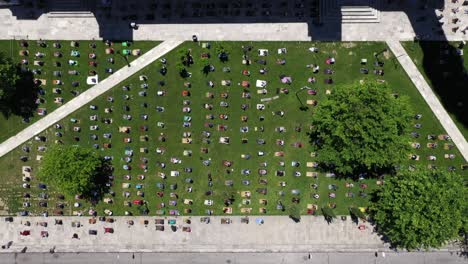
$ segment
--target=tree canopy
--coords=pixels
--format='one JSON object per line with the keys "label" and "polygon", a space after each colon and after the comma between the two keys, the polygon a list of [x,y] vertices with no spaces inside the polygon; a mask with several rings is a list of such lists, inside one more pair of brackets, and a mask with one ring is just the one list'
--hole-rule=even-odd
{"label": "tree canopy", "polygon": [[17,74],[17,68],[12,61],[11,58],[5,56],[5,54],[0,52],[0,101],[4,100],[10,96],[14,91],[16,82],[19,78]]}
{"label": "tree canopy", "polygon": [[376,197],[371,206],[371,211],[377,224],[377,229],[391,241],[394,246],[404,248],[409,250],[421,248],[438,248],[451,239],[456,238],[463,225],[463,218],[466,218],[465,188],[461,176],[453,172],[437,170],[428,170],[424,168],[418,168],[413,171],[408,170],[400,171],[394,176],[386,178],[384,187],[376,193]]}
{"label": "tree canopy", "polygon": [[314,148],[319,151],[317,159],[321,164],[332,168],[338,173],[347,174],[372,171],[376,172],[389,169],[407,156],[409,149],[409,126],[412,116],[407,97],[400,97],[392,95],[391,90],[384,84],[371,81],[349,85],[337,86],[327,99],[318,104],[312,116],[312,122],[311,141]]}
{"label": "tree canopy", "polygon": [[56,145],[47,151],[43,159],[38,175],[40,180],[42,180],[50,184],[59,189],[59,190],[71,195],[80,194],[88,194],[95,188],[98,176],[104,164],[102,160],[94,150],[77,146],[70,146]]}

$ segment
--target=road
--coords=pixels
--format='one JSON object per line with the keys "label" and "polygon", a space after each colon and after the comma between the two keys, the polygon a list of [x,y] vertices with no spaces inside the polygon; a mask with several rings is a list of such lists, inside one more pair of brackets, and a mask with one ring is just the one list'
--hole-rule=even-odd
{"label": "road", "polygon": [[80,264],[85,263],[102,264],[106,264],[110,263],[115,264],[126,263],[130,264],[163,263],[183,263],[204,264],[213,263],[240,264],[244,263],[267,264],[289,263],[294,264],[339,264],[343,263],[352,264],[380,264],[404,264],[408,263],[415,264],[438,264],[467,263],[466,258],[460,257],[454,254],[443,252],[429,252],[425,253],[386,253],[384,258],[381,254],[377,257],[372,253],[310,253],[310,260],[309,253],[134,253],[61,253],[51,254],[47,253],[5,254],[0,254],[0,264],[46,264]]}

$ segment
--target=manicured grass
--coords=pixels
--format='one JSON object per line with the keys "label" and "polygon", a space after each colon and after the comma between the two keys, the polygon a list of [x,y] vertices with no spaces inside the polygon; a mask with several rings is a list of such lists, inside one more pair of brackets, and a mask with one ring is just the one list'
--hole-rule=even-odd
{"label": "manicured grass", "polygon": [[[198,43],[186,42],[166,55],[168,72],[164,77],[159,72],[162,63],[155,62],[91,103],[98,106],[98,110],[91,110],[88,105],[61,121],[63,136],[61,140],[66,144],[77,144],[90,147],[94,144],[99,144],[99,152],[104,156],[113,156],[114,178],[112,190],[116,193],[113,205],[100,202],[94,206],[102,216],[104,209],[110,209],[117,215],[122,215],[127,210],[138,216],[138,206],[124,207],[123,202],[141,198],[147,201],[150,215],[155,215],[159,204],[165,202],[166,210],[175,209],[184,214],[184,209],[190,208],[193,215],[205,215],[208,208],[214,210],[214,214],[223,215],[224,197],[233,193],[235,200],[231,206],[234,214],[241,215],[241,208],[252,208],[251,214],[259,214],[259,208],[265,208],[267,214],[287,214],[293,198],[300,198],[298,205],[302,214],[307,214],[307,204],[315,204],[320,208],[336,202],[336,214],[347,214],[350,206],[367,207],[368,197],[360,197],[359,192],[368,194],[378,186],[375,179],[365,179],[355,182],[326,176],[326,172],[306,167],[306,162],[314,162],[308,142],[309,118],[314,112],[313,105],[306,111],[300,111],[301,101],[305,104],[307,100],[317,100],[319,104],[326,96],[327,89],[333,92],[336,85],[354,82],[364,79],[384,79],[396,94],[409,96],[414,109],[414,114],[419,113],[424,117],[413,122],[423,124],[421,129],[413,129],[422,135],[413,141],[420,143],[422,147],[412,152],[420,156],[420,161],[407,160],[402,166],[433,164],[444,169],[452,165],[461,173],[460,165],[464,163],[456,148],[450,151],[442,149],[446,141],[426,139],[428,134],[444,134],[443,130],[392,54],[383,54],[380,59],[384,62],[385,76],[372,75],[373,54],[386,48],[386,43],[244,42],[234,42],[212,43],[212,49],[203,49]],[[32,140],[27,143],[34,150],[28,155],[31,160],[23,164],[18,158],[23,153],[19,148],[0,159],[2,188],[9,188],[8,192],[1,192],[1,198],[6,200],[11,212],[22,210],[21,165],[32,165],[34,176],[38,167],[36,147],[40,145],[51,145],[57,139],[54,135],[56,129],[52,127],[43,133],[49,139],[45,144]],[[181,48],[191,48],[195,62],[188,70],[193,76],[184,80],[178,75],[177,67]],[[36,214],[46,209],[37,207],[38,181],[33,179],[31,191],[34,197],[33,207],[27,209]],[[132,170],[127,172],[122,168],[125,148],[131,148],[134,154],[130,163]],[[242,64],[242,45],[254,46],[249,55],[254,64],[247,66]],[[215,53],[216,45],[222,45],[229,53],[229,61],[221,63]],[[147,75],[149,86],[146,97],[139,96],[141,82],[139,75]],[[255,83],[259,79],[268,81],[266,95],[257,94]],[[71,197],[67,197],[68,205],[64,213],[71,214],[73,210],[87,210],[90,206],[81,200],[85,207],[75,209],[71,206],[76,201]],[[243,88],[237,84],[247,79],[251,85],[246,91],[251,92],[251,99],[242,98]],[[263,112],[255,108],[262,98],[274,96],[280,97],[265,104]],[[112,118],[113,124],[107,125],[99,121],[90,121],[89,117],[96,114],[101,118]],[[324,79],[330,77],[322,72],[328,67],[336,71],[332,76],[334,84],[325,84]],[[52,197],[47,210],[54,211],[56,190],[51,186],[48,191]],[[192,144],[181,144],[182,132],[192,132]],[[122,183],[130,183],[131,196],[127,198],[122,197]],[[258,70],[264,66],[254,63],[259,59],[267,60],[267,74],[261,75]],[[268,175],[260,177],[257,172],[263,162],[267,162]],[[242,191],[251,191],[250,205],[243,205]],[[205,75],[201,69],[208,62],[215,66],[215,71]],[[315,63],[320,64],[320,73],[315,74],[305,65]],[[143,184],[144,198],[137,197],[135,184]],[[283,74],[292,77],[292,84],[282,84],[279,77]],[[316,90],[318,95],[309,95],[300,88],[306,85]],[[328,198],[330,184],[335,184],[338,188],[335,192],[336,198]],[[190,100],[191,113],[183,113],[183,100]],[[144,172],[139,166],[143,157],[148,158],[148,171]],[[270,53],[267,57],[257,57],[258,48],[268,49]],[[220,136],[230,137],[230,145],[217,143]],[[183,128],[184,116],[191,116],[191,127]],[[131,126],[131,133],[119,133],[119,126]],[[326,65],[325,61],[329,56],[336,57],[336,65]],[[211,143],[204,143],[202,133],[209,130]],[[275,209],[279,200],[287,207],[285,212]],[[428,142],[437,142],[439,146],[435,150],[426,147]],[[358,70],[362,67],[368,67],[372,74],[364,75]],[[289,94],[277,94],[277,88],[289,88]],[[456,154],[455,160],[444,159],[444,153]],[[318,172],[318,178],[306,177],[306,172]],[[256,192],[257,188],[268,188],[266,196]],[[204,206],[204,199],[214,200],[214,206]],[[173,156],[183,161],[179,164],[174,164],[169,161]],[[284,170],[286,174],[282,177],[275,176],[275,170]],[[279,65],[274,62],[279,58],[286,59],[286,65]],[[165,183],[166,190],[158,190],[155,183]],[[208,186],[208,172],[213,176],[213,187]],[[219,124],[227,125],[227,130],[223,132],[216,129]],[[277,55],[278,48],[287,48],[287,54]],[[248,177],[241,174],[241,169],[250,169],[251,173]],[[318,47],[321,52],[313,53],[307,49],[313,46]],[[252,72],[250,77],[241,75],[243,68]],[[231,86],[221,86],[221,80],[231,80]],[[223,160],[233,161],[231,168],[223,166]],[[180,171],[180,177],[170,177],[170,171]],[[249,133],[240,133],[241,126],[249,126]],[[162,142],[157,139],[161,132],[166,135],[166,141]],[[203,108],[204,103],[213,104],[213,111]],[[435,155],[438,160],[431,162],[427,161],[428,155]],[[202,53],[210,53],[211,59],[200,59]],[[308,77],[315,77],[317,81],[314,85],[307,82]],[[99,125],[99,131],[89,131],[90,125]],[[184,199],[193,199],[193,205],[183,205]],[[283,133],[277,133],[274,129],[281,126],[287,130]],[[230,103],[228,108],[219,107],[222,100]],[[140,135],[148,135],[148,142],[140,142]],[[363,57],[368,59],[368,66],[362,66],[360,62]],[[155,153],[158,147],[165,148],[164,155]],[[284,117],[273,115],[275,111],[285,111]],[[132,120],[123,120],[123,114],[132,114]],[[277,138],[286,142],[283,147],[276,145]],[[284,157],[275,157],[275,151],[284,151]],[[167,174],[167,179],[158,178],[158,171]],[[202,160],[211,158],[210,166],[203,165]],[[187,97],[182,96],[182,90],[189,90],[191,95]],[[226,100],[219,97],[224,91],[230,95]],[[113,108],[112,114],[104,114],[104,108]],[[219,118],[219,114],[227,114],[229,118],[225,121]],[[266,143],[262,146],[256,143],[256,139],[264,139]],[[139,153],[141,147],[147,147],[150,153]],[[192,156],[183,156],[184,150],[192,150]],[[354,192],[355,198],[344,197],[347,192]],[[156,112],[156,106],[165,107],[165,112]],[[206,115],[211,113],[215,116],[215,120],[207,120]],[[301,164],[297,169],[290,164],[296,160]],[[233,180],[233,187],[224,186],[227,180]],[[303,148],[292,147],[295,142],[303,143]],[[250,160],[240,158],[242,154],[251,154]],[[213,99],[206,98],[207,91],[215,94]],[[141,125],[148,125],[148,131],[139,131]],[[81,132],[73,132],[73,126],[81,126]],[[200,147],[207,147],[209,151],[205,154],[200,152]],[[112,139],[103,138],[104,133],[112,133]],[[214,123],[214,128],[204,127],[206,122]],[[141,118],[141,114],[148,114],[150,118],[146,121]],[[248,122],[241,122],[241,115],[248,116]],[[169,197],[171,192],[178,193],[178,199]],[[130,91],[123,91],[122,85],[130,85]],[[166,91],[166,96],[157,96],[157,91]],[[131,137],[132,143],[123,143],[125,137]],[[103,148],[103,143],[112,143],[112,148]],[[267,205],[260,205],[259,199],[267,199]],[[170,200],[177,200],[177,206],[169,206]],[[249,109],[241,110],[241,104],[249,104]],[[244,179],[250,180],[250,186],[241,184]],[[79,124],[70,123],[71,118],[79,119]],[[167,163],[165,169],[156,165],[161,162]],[[170,190],[170,184],[177,184],[177,190]],[[204,195],[207,190],[213,190],[213,196]],[[157,122],[165,122],[165,128],[158,127]],[[91,140],[90,134],[98,135],[98,140]],[[185,173],[183,168],[192,168],[192,173]],[[294,171],[302,172],[300,177],[293,176]],[[164,192],[162,199],[155,195],[160,191]],[[191,88],[184,87],[184,82],[191,82]],[[268,184],[259,184],[260,179],[268,180]],[[320,199],[312,198],[313,193],[320,194]],[[109,96],[115,98],[113,103],[106,101]],[[145,180],[139,180],[137,175],[146,175]],[[185,178],[192,178],[194,183],[186,183]],[[353,183],[355,187],[347,188],[345,183]],[[190,194],[186,190],[190,185],[194,189]],[[222,70],[225,66],[232,70],[228,73]],[[264,132],[254,131],[263,125]],[[264,156],[257,156],[258,151],[266,152]],[[214,88],[208,87],[209,80],[214,83]],[[241,144],[243,138],[249,139],[247,144]],[[131,175],[131,180],[123,179],[126,174]],[[368,188],[362,189],[359,184],[367,184]],[[293,195],[292,190],[298,190],[301,194]],[[129,105],[129,112],[123,109],[124,105]],[[318,185],[317,191],[311,187],[314,183]],[[284,168],[279,165],[280,160],[285,162]],[[285,182],[286,186],[280,187],[278,182]],[[80,136],[80,141],[73,140],[74,136]],[[124,100],[124,95],[128,95],[132,99]],[[144,102],[148,104],[147,108],[141,107]],[[263,115],[264,121],[258,119]]]}
{"label": "manicured grass", "polygon": [[[115,54],[106,54],[105,50],[107,47],[103,41],[78,41],[80,47],[71,47],[70,41],[45,41],[48,47],[41,47],[33,40],[28,41],[29,46],[26,48],[20,46],[20,41],[16,40],[4,40],[0,42],[0,51],[12,58],[13,62],[20,64],[22,59],[26,59],[30,62],[25,67],[32,69],[41,70],[41,74],[35,74],[34,78],[46,80],[46,84],[40,86],[45,94],[38,94],[31,89],[26,87],[16,95],[14,99],[7,103],[10,109],[14,109],[11,115],[0,114],[0,143],[29,125],[41,118],[35,111],[20,111],[18,105],[18,100],[26,100],[20,105],[30,105],[34,108],[46,108],[48,113],[50,113],[61,105],[53,102],[55,97],[62,97],[65,103],[75,96],[70,91],[75,90],[81,93],[90,87],[86,82],[89,70],[95,70],[101,81],[111,74],[105,72],[105,68],[111,68],[115,71],[125,66],[127,62],[123,56],[116,53],[121,51],[126,47],[122,47],[121,42],[116,41],[112,48],[115,50]],[[158,42],[144,41],[132,43],[127,49],[140,49],[143,53],[149,50],[158,44]],[[89,66],[87,61],[94,61],[88,58],[88,53],[95,53],[98,57],[94,60],[98,63],[97,67]],[[78,66],[73,66],[67,65],[69,58],[78,61]],[[69,53],[73,50],[80,51],[80,57],[71,57]],[[22,122],[23,116],[29,116],[29,113],[33,115],[29,123]],[[57,87],[62,89],[62,94],[53,94],[52,89]],[[20,50],[29,50],[29,56],[20,56]],[[53,42],[59,42],[62,46],[59,50],[53,47]],[[46,55],[42,58],[35,58],[36,52],[41,52]],[[80,75],[74,75],[68,74],[68,70],[77,70]],[[62,71],[62,77],[57,77],[53,76],[54,71]],[[65,84],[61,85],[53,85],[53,80],[60,80]],[[40,66],[34,65],[34,61],[43,61],[45,66]],[[62,52],[63,57],[53,57],[56,51]],[[38,105],[35,104],[35,98],[43,99],[43,102]],[[132,62],[137,56],[129,55],[127,61]],[[79,87],[72,87],[73,81],[79,81]],[[115,60],[114,65],[107,61],[111,56]],[[62,67],[55,67],[53,62],[60,62]],[[95,43],[97,47],[93,49],[89,46],[91,43]]]}
{"label": "manicured grass", "polygon": [[402,42],[402,44],[417,67],[434,91],[465,138],[468,139],[468,115],[466,115],[468,102],[468,92],[467,88],[468,76],[467,72],[468,66],[468,55],[465,48],[465,52],[462,57],[456,53],[457,47],[459,43],[455,43],[422,41],[423,42]]}

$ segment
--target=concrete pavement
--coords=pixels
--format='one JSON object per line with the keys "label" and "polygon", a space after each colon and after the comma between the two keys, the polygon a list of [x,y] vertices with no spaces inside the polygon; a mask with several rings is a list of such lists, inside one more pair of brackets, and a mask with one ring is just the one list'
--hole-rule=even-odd
{"label": "concrete pavement", "polygon": [[289,264],[361,264],[366,263],[371,264],[438,264],[442,263],[447,264],[466,263],[466,259],[448,252],[404,253],[386,252],[384,258],[380,253],[377,258],[373,253],[331,253],[302,252],[298,253],[82,253],[78,254],[70,253],[54,253],[56,254],[42,253],[10,254],[0,254],[0,264],[9,264],[13,263],[22,264],[80,264],[84,263],[103,264],[111,263],[116,264],[124,264],[183,263],[202,264],[211,263],[244,264],[276,264],[280,263]]}
{"label": "concrete pavement", "polygon": [[[239,216],[231,216],[232,224],[221,224],[221,217],[211,217],[211,224],[200,223],[200,217],[190,217],[192,224],[184,224],[185,217],[160,217],[165,219],[165,231],[156,231],[154,219],[159,217],[115,217],[115,223],[98,222],[94,224],[88,224],[88,217],[51,217],[47,218],[39,217],[15,217],[14,223],[0,222],[0,246],[12,241],[11,247],[0,252],[19,252],[26,246],[28,252],[46,252],[55,247],[55,252],[236,252],[240,253],[261,252],[357,252],[390,251],[377,234],[373,232],[373,227],[367,222],[365,230],[359,230],[357,226],[349,220],[343,221],[339,219],[328,225],[323,217],[303,216],[300,223],[295,223],[289,218],[282,216],[260,216],[265,221],[261,226],[255,223],[256,216],[250,216],[250,224],[242,224]],[[179,228],[178,232],[173,232],[168,224],[168,219],[176,219]],[[116,231],[112,234],[104,234],[104,227],[112,227]],[[19,231],[30,230],[32,235],[26,236],[21,236]],[[63,225],[54,225],[54,218],[63,220]],[[72,227],[72,221],[80,221],[81,227]],[[49,235],[46,239],[41,237],[41,231],[48,231]],[[43,227],[36,224],[43,221],[48,222],[48,227]],[[183,232],[181,227],[191,227],[192,232]],[[90,229],[97,230],[97,235],[88,235]],[[129,219],[136,223],[132,226],[126,224]],[[80,239],[71,239],[74,232],[78,235]],[[142,223],[143,219],[149,221],[147,227]],[[25,221],[30,221],[31,226],[24,226]]]}
{"label": "concrete pavement", "polygon": [[0,157],[12,150],[49,127],[67,116],[94,99],[112,88],[132,75],[145,67],[171,50],[179,45],[182,41],[172,40],[162,42],[162,43],[157,46],[130,63],[130,67],[125,67],[121,69],[94,86],[90,88],[78,96],[54,111],[44,117],[7,140],[0,144]]}
{"label": "concrete pavement", "polygon": [[462,134],[436,96],[431,88],[417,68],[399,41],[395,40],[388,40],[387,44],[394,54],[422,96],[428,104],[432,111],[461,153],[465,160],[468,160],[468,143]]}
{"label": "concrete pavement", "polygon": [[[468,20],[464,19],[464,12],[468,7],[461,7],[457,15],[450,10],[460,6],[462,1],[453,4],[451,0],[445,0],[445,10],[441,12],[432,9],[422,10],[416,1],[408,1],[404,4],[401,0],[389,5],[384,5],[381,10],[380,23],[341,24],[338,18],[335,24],[327,22],[323,27],[314,26],[310,21],[293,21],[281,23],[275,23],[275,19],[266,19],[274,23],[250,23],[244,22],[250,17],[239,17],[237,22],[230,20],[227,24],[222,16],[214,19],[207,17],[208,23],[204,23],[204,18],[195,21],[178,23],[174,20],[167,19],[158,24],[141,24],[139,30],[133,32],[132,40],[189,40],[194,33],[204,40],[273,41],[301,41],[330,39],[348,41],[383,41],[391,39],[404,40],[413,40],[417,33],[429,39],[441,39],[453,41],[468,40],[468,35],[461,32],[468,24]],[[99,25],[95,17],[56,17],[50,16],[46,13],[35,19],[19,19],[13,15],[10,9],[0,9],[0,39],[18,39],[22,38],[37,39],[62,39],[66,40],[81,39],[101,39]],[[105,15],[98,12],[103,28],[116,39],[127,39],[128,35],[123,35],[122,27],[128,28],[128,23],[113,19],[104,20]],[[439,21],[444,25],[436,26],[438,22],[421,19],[420,22],[411,22],[409,16],[426,18],[441,14],[445,17]],[[460,17],[459,21],[455,23],[451,22],[454,17]],[[444,34],[435,33],[440,28]],[[456,32],[451,31],[455,27],[460,27]]]}
{"label": "concrete pavement", "polygon": [[[468,10],[468,6],[462,6],[463,1],[458,1],[454,4],[452,0],[444,0],[444,10],[422,9],[421,6],[422,1],[393,1],[389,4],[382,1],[380,16],[380,23],[367,23],[341,24],[341,41],[385,41],[390,40],[409,41],[413,41],[416,35],[426,40],[457,41],[468,40],[468,35],[461,31],[468,26],[468,21],[464,12]],[[455,13],[451,10],[459,7],[459,11]],[[453,23],[453,18],[460,18],[457,22]],[[436,17],[442,17],[439,21]],[[460,29],[452,31],[456,27]]]}

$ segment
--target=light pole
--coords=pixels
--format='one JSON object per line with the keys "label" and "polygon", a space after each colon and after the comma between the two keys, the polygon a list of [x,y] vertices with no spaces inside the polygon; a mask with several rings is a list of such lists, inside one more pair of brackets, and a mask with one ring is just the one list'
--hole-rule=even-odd
{"label": "light pole", "polygon": [[387,47],[386,49],[385,47],[382,51],[375,53],[374,52],[374,56],[379,64],[380,64],[380,61],[378,57],[383,53],[388,51]]}
{"label": "light pole", "polygon": [[126,54],[125,56],[119,51],[117,51],[117,55],[118,54],[123,57],[126,62],[128,67],[130,67],[131,66],[128,60],[128,56]]}
{"label": "light pole", "polygon": [[301,88],[295,93],[296,97],[300,103],[301,105],[300,109],[304,111],[308,109],[308,107],[304,105],[298,94],[302,91],[307,89],[308,90],[312,90],[312,88],[305,86]]}

